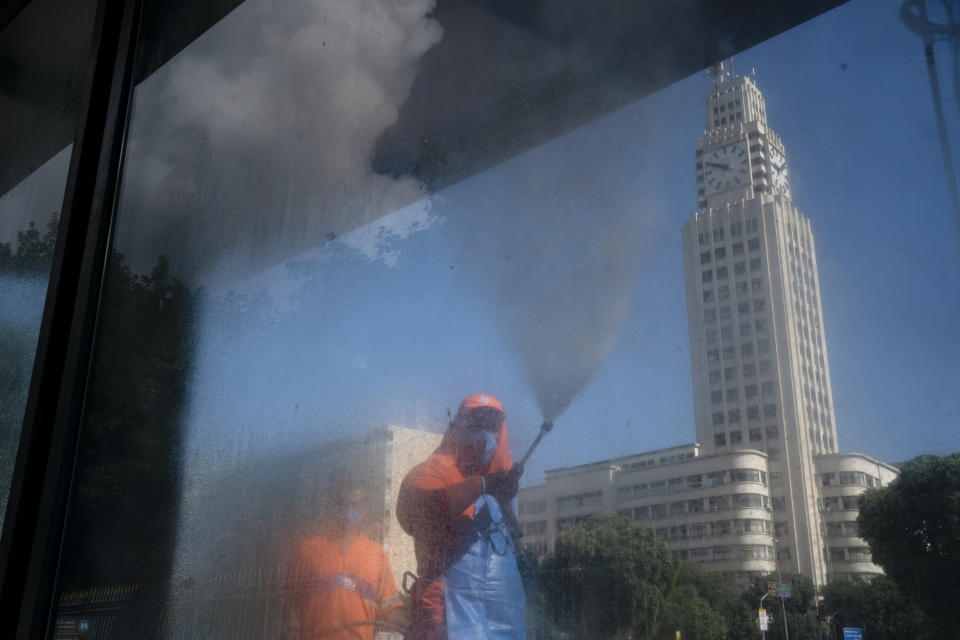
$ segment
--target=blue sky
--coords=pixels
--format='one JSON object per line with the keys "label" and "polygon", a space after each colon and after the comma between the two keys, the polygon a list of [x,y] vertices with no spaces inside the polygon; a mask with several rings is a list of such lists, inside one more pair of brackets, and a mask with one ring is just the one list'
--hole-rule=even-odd
{"label": "blue sky", "polygon": [[[689,442],[695,438],[680,229],[695,205],[693,141],[703,133],[706,75],[699,73],[351,234],[233,286],[249,293],[264,287],[271,291],[273,307],[248,313],[207,311],[192,397],[193,453],[199,456],[269,452],[385,424],[441,430],[463,395],[482,391],[499,396],[506,404],[515,453],[532,441],[542,416],[517,342],[504,335],[503,287],[522,291],[510,269],[537,269],[536,256],[544,251],[544,281],[576,282],[606,245],[591,230],[592,220],[627,234],[614,268],[624,285],[601,303],[623,312],[622,323],[606,332],[599,349],[605,354],[529,466],[524,483],[537,483],[546,469]],[[768,122],[787,146],[794,204],[811,219],[816,243],[840,448],[898,462],[923,452],[944,453],[960,449],[960,339],[955,331],[960,313],[960,265],[921,44],[897,19],[897,3],[856,0],[735,57],[736,71],[747,74],[752,67],[767,103]],[[579,294],[542,312],[544,321],[582,312]],[[946,104],[954,141],[959,130],[957,105]],[[548,345],[554,356],[572,352],[572,345],[556,340]]]}

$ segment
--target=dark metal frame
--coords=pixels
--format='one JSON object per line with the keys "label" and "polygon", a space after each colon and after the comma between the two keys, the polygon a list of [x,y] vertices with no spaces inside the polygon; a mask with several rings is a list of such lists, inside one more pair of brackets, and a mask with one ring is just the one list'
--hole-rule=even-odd
{"label": "dark metal frame", "polygon": [[5,630],[15,629],[15,637],[24,640],[49,636],[56,586],[57,568],[72,478],[99,301],[122,158],[124,135],[129,115],[135,47],[143,0],[100,0],[91,40],[86,79],[62,209],[57,239],[10,496],[0,546],[0,616]]}

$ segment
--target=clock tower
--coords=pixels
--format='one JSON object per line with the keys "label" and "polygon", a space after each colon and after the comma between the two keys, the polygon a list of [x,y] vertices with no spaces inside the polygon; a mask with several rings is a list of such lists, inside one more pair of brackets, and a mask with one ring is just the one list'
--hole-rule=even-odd
{"label": "clock tower", "polygon": [[707,99],[707,132],[695,144],[698,196],[698,206],[702,209],[753,197],[762,194],[781,195],[789,199],[790,191],[785,152],[781,141],[767,125],[765,103],[762,95],[751,78],[734,76],[731,63],[718,63],[709,71],[710,87]]}
{"label": "clock tower", "polygon": [[683,227],[684,254],[697,438],[704,454],[756,450],[766,453],[769,471],[769,490],[777,563],[783,572],[803,573],[821,585],[826,579],[825,545],[814,457],[837,453],[835,418],[824,334],[815,248],[809,219],[793,205],[786,155],[782,141],[768,126],[765,102],[752,77],[736,76],[730,62],[715,65],[709,72],[709,88],[706,101],[707,131],[693,146],[698,208]]}

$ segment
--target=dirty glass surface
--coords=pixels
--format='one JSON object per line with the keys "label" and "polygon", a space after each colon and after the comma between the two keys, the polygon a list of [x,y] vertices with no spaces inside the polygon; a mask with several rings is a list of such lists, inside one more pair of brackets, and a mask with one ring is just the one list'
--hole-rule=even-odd
{"label": "dirty glass surface", "polygon": [[0,526],[4,519],[30,381],[72,146],[80,105],[79,96],[84,77],[95,6],[93,1],[63,2],[48,0],[29,4],[0,31],[0,60],[0,167]]}
{"label": "dirty glass surface", "polygon": [[[83,624],[101,637],[274,638],[303,631],[289,605],[289,573],[303,547],[353,510],[356,526],[389,559],[391,593],[415,567],[412,541],[395,517],[403,475],[433,451],[465,396],[485,393],[503,402],[513,459],[519,459],[545,420],[555,425],[526,465],[522,485],[532,491],[564,475],[546,471],[606,461],[607,486],[571,472],[561,493],[520,494],[525,550],[550,562],[556,533],[589,531],[591,515],[619,514],[663,543],[648,564],[688,561],[738,580],[800,565],[793,526],[779,514],[799,508],[784,495],[796,431],[784,428],[783,374],[769,358],[793,345],[780,334],[761,271],[768,257],[756,218],[701,231],[685,267],[683,226],[721,186],[699,183],[695,144],[708,130],[744,119],[733,101],[708,103],[716,77],[661,56],[651,64],[675,81],[646,96],[586,51],[567,51],[515,19],[486,15],[473,3],[451,4],[474,29],[451,33],[450,14],[427,0],[352,2],[246,0],[137,84],[60,576],[57,633],[70,638]],[[801,240],[783,246],[814,280],[823,318],[808,366],[830,353],[802,393],[820,395],[808,442],[823,455],[854,450],[886,464],[957,449],[959,270],[956,227],[921,39],[903,25],[895,2],[853,1],[743,52],[715,73],[748,78],[766,100],[762,114],[787,151],[791,202],[810,219],[817,260]],[[868,561],[860,538],[829,542],[855,528],[832,525],[805,535],[817,541],[813,571],[826,581],[826,563]],[[558,638],[569,623],[527,582],[530,636]],[[855,495],[808,477],[814,512]],[[744,142],[707,161],[723,172],[755,141]],[[947,141],[957,140],[958,108],[945,91]],[[837,466],[822,474],[856,473],[887,484],[878,470]],[[598,587],[615,579],[613,566],[589,578]],[[740,448],[753,452],[724,464],[710,462]],[[665,569],[649,579],[661,586],[677,579]],[[659,477],[650,468],[690,465]],[[594,98],[608,107],[595,114],[586,107]],[[145,43],[140,59],[158,55]]]}

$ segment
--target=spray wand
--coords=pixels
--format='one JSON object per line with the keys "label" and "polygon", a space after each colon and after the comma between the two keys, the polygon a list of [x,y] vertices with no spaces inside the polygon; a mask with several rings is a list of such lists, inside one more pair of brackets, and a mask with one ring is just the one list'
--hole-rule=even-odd
{"label": "spray wand", "polygon": [[533,441],[520,461],[520,465],[524,466],[531,455],[545,435],[553,428],[553,423],[548,421],[544,421],[541,426],[538,434],[534,441]]}

